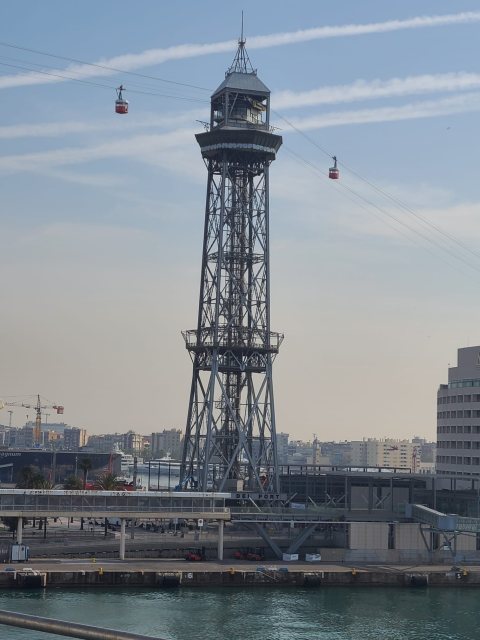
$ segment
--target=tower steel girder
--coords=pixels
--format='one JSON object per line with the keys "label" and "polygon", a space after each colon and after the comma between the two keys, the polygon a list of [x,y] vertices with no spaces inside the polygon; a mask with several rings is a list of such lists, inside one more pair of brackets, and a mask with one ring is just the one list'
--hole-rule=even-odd
{"label": "tower steel girder", "polygon": [[[269,213],[269,167],[283,140],[269,128],[269,90],[257,79],[256,72],[236,67],[227,73],[226,79],[212,97],[210,131],[196,135],[208,172],[202,263],[197,328],[182,333],[193,364],[193,370],[182,462],[182,480],[201,491],[213,488],[219,491],[243,489],[264,492],[278,492],[277,457],[272,365],[284,336],[270,329]],[[237,53],[236,59],[249,59]],[[243,48],[245,42],[240,40],[239,49]]]}

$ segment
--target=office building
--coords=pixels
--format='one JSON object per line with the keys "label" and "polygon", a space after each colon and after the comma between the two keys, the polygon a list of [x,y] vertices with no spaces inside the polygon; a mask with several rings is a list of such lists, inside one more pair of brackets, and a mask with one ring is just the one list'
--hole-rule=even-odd
{"label": "office building", "polygon": [[476,476],[480,475],[480,346],[458,349],[458,365],[448,369],[448,383],[440,385],[437,395],[437,453],[436,466],[438,474],[449,475]]}

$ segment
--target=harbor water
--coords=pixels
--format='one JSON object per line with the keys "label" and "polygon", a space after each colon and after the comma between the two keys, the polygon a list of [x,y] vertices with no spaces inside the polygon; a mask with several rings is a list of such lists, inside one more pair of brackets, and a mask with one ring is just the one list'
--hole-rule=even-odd
{"label": "harbor water", "polygon": [[[95,625],[149,635],[167,640],[355,640],[416,640],[427,638],[434,640],[469,640],[478,636],[478,590],[447,588],[404,589],[390,588],[346,588],[300,589],[291,588],[217,589],[140,590],[136,589],[16,591],[0,592],[0,608],[13,611]],[[0,638],[12,640],[52,640],[64,637],[0,626]]]}
{"label": "harbor water", "polygon": [[[163,464],[145,464],[139,465],[137,472],[137,484],[146,490],[164,490],[173,491],[180,481],[180,472],[178,464],[161,463]],[[130,482],[133,478],[133,466],[130,466],[121,473]]]}

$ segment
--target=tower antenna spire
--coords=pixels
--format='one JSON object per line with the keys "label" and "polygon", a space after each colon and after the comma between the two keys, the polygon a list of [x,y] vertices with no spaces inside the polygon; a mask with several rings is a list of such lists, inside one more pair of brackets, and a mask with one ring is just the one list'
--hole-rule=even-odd
{"label": "tower antenna spire", "polygon": [[241,34],[238,43],[238,48],[233,61],[226,74],[227,76],[232,73],[250,73],[257,74],[251,63],[247,52],[245,48],[246,40],[244,36],[244,15],[242,9],[241,20]]}

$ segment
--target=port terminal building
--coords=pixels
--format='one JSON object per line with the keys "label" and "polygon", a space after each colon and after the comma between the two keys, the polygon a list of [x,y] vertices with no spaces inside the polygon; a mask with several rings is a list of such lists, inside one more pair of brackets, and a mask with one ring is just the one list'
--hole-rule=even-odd
{"label": "port terminal building", "polygon": [[116,475],[121,475],[121,455],[114,453],[93,453],[80,451],[50,451],[38,449],[6,449],[0,451],[0,484],[15,484],[22,469],[30,466],[39,472],[54,485],[63,483],[71,475],[82,475],[80,464],[84,459],[88,458],[92,464],[88,474],[93,477],[100,475],[106,472],[110,472]]}

